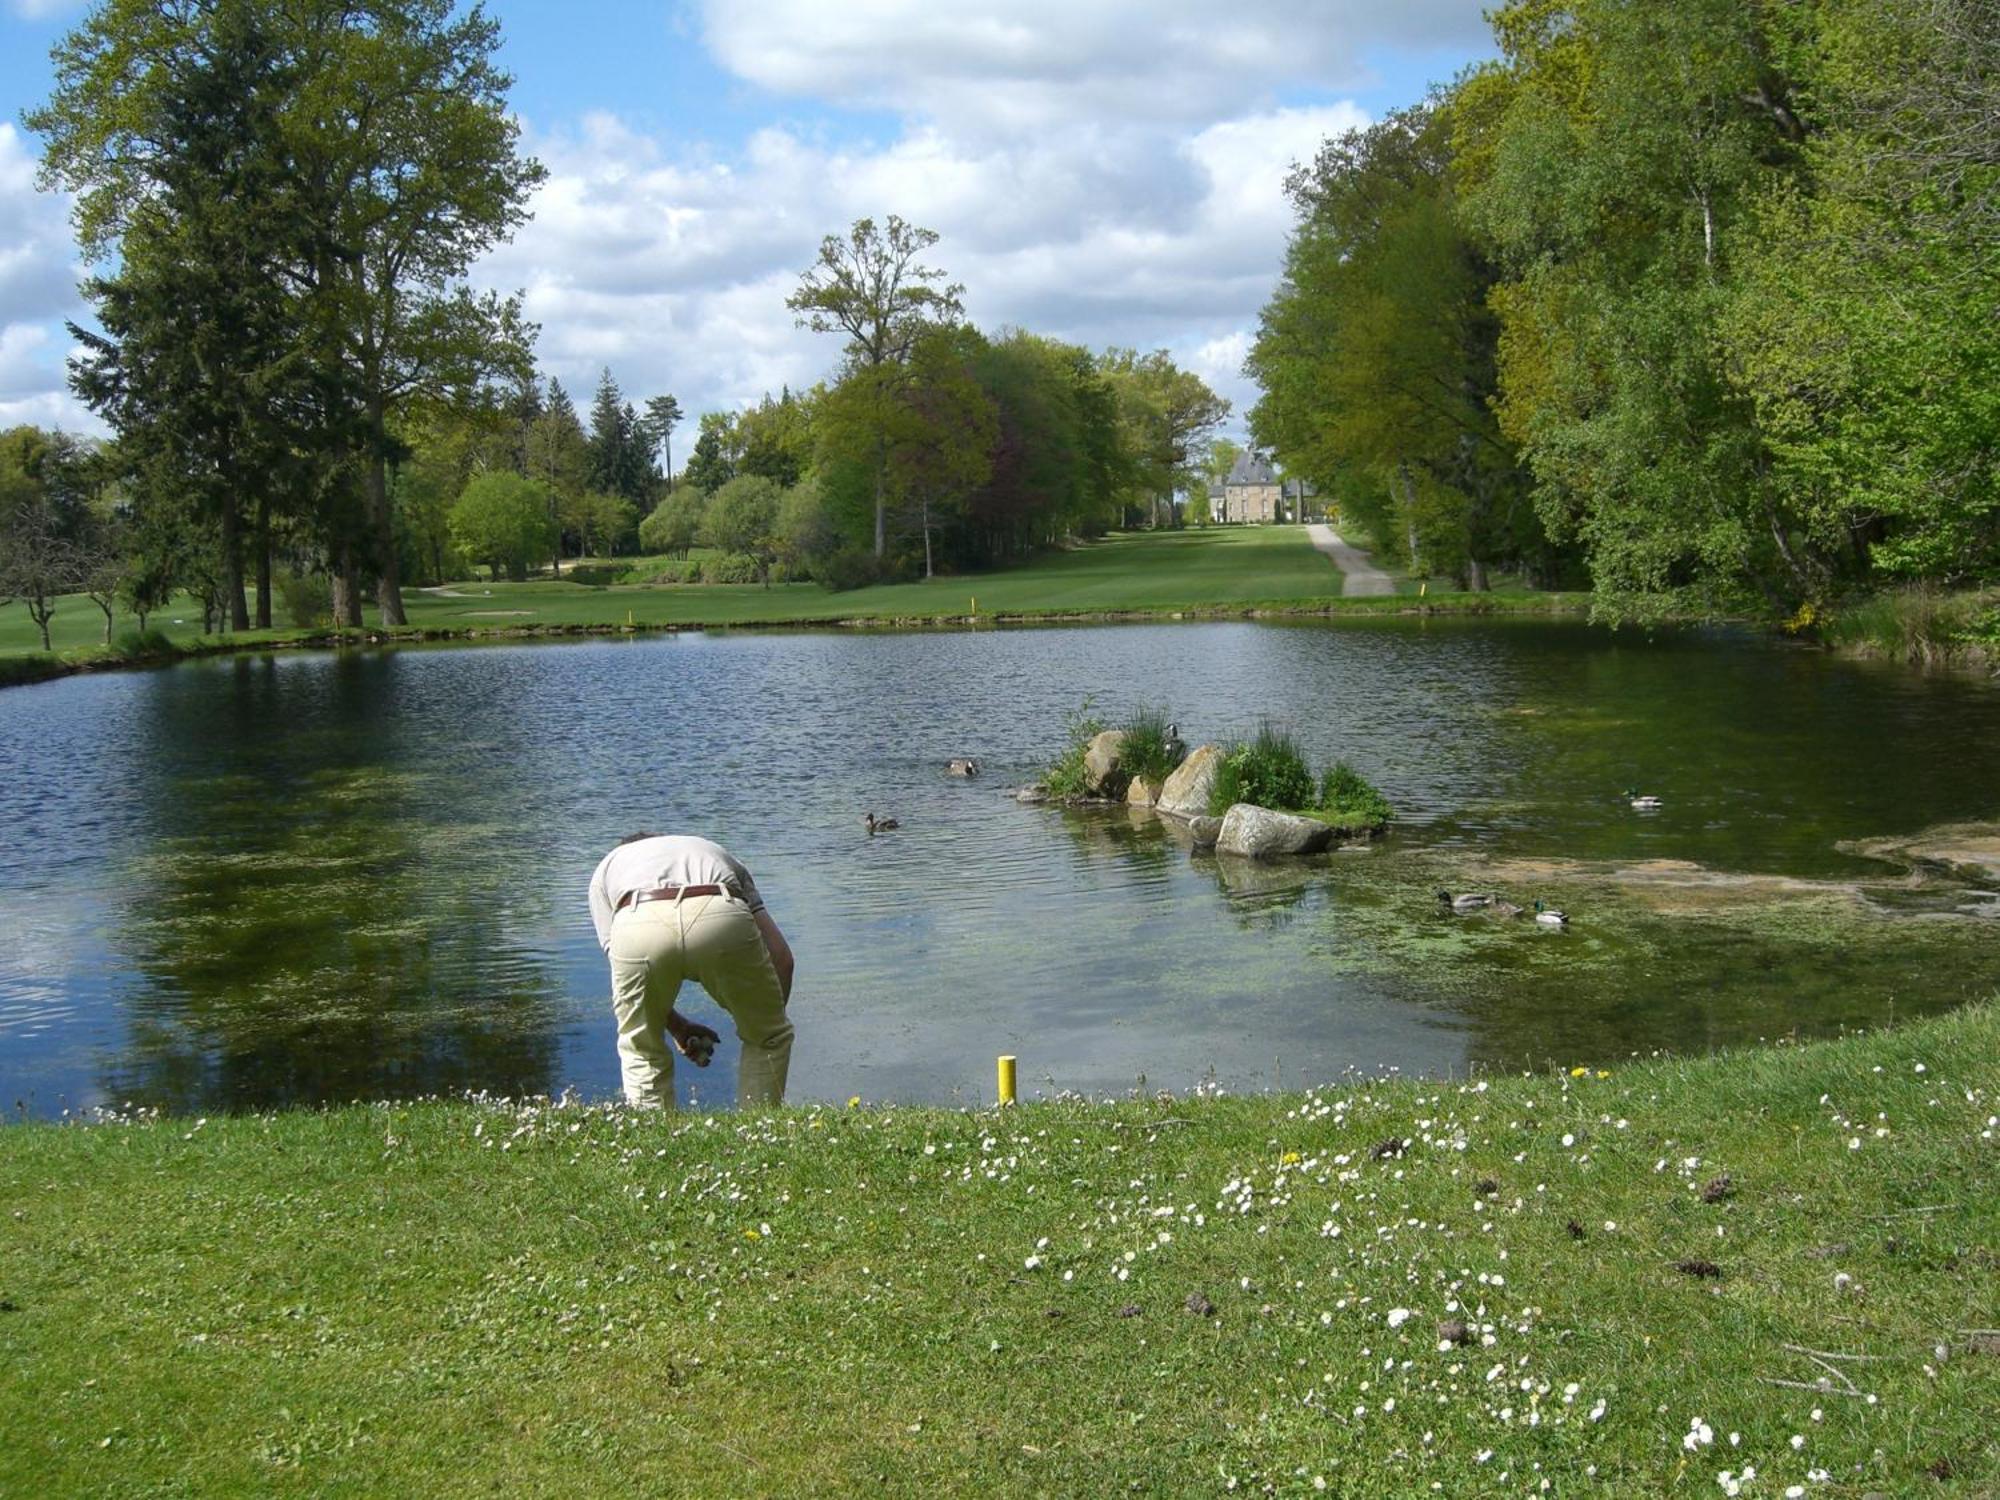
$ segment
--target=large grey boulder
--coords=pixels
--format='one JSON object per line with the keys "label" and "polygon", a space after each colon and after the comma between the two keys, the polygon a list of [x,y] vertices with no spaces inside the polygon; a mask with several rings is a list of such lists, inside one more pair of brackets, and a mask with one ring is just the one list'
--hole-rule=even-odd
{"label": "large grey boulder", "polygon": [[1086,749],[1084,764],[1086,785],[1091,795],[1108,797],[1120,795],[1124,792],[1125,778],[1121,760],[1122,747],[1126,736],[1123,730],[1105,730],[1094,736]]}
{"label": "large grey boulder", "polygon": [[1327,825],[1313,819],[1263,808],[1247,803],[1236,803],[1224,815],[1216,846],[1219,853],[1259,859],[1317,853],[1331,846],[1334,831]]}
{"label": "large grey boulder", "polygon": [[1152,782],[1142,776],[1134,776],[1128,785],[1125,800],[1128,806],[1140,808],[1152,808],[1157,799],[1157,789]]}
{"label": "large grey boulder", "polygon": [[1196,748],[1164,782],[1155,803],[1156,811],[1182,818],[1206,816],[1217,770],[1225,754],[1220,747],[1205,744]]}

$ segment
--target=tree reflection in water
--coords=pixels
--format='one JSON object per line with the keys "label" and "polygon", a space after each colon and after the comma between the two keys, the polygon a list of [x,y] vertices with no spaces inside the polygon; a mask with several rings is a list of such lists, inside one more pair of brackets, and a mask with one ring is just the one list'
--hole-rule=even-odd
{"label": "tree reflection in water", "polygon": [[[146,727],[153,745],[200,747],[200,755],[153,759],[149,849],[121,884],[132,894],[113,931],[135,971],[125,997],[127,1039],[105,1062],[102,1084],[112,1098],[182,1111],[251,1108],[478,1088],[511,1093],[548,1091],[554,1076],[559,992],[545,962],[508,935],[536,925],[550,894],[505,878],[518,830],[457,819],[449,773],[425,767],[419,728],[397,712],[393,659],[355,656],[311,677],[269,660],[241,660],[218,692],[160,692],[149,703],[161,721]],[[482,806],[507,805],[503,788],[482,784]],[[452,736],[478,732],[459,722]]]}

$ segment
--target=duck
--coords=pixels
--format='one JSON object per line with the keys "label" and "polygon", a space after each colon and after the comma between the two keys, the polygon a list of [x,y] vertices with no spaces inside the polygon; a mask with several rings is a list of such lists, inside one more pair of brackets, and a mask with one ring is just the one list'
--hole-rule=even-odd
{"label": "duck", "polygon": [[867,831],[870,835],[880,832],[896,830],[900,827],[899,821],[892,817],[878,819],[872,811],[865,814],[865,822]]}
{"label": "duck", "polygon": [[1517,904],[1500,898],[1495,898],[1489,909],[1494,915],[1506,918],[1518,918],[1524,914],[1524,908]]}
{"label": "duck", "polygon": [[1634,810],[1647,811],[1655,811],[1663,807],[1663,800],[1655,795],[1637,793],[1636,789],[1628,788],[1625,795]]}
{"label": "duck", "polygon": [[1538,899],[1534,902],[1534,920],[1538,925],[1556,929],[1566,928],[1569,920],[1566,914],[1561,910],[1549,907],[1542,900]]}
{"label": "duck", "polygon": [[1437,900],[1456,914],[1470,914],[1492,906],[1496,899],[1492,894],[1475,893],[1455,894],[1440,888],[1436,893]]}
{"label": "duck", "polygon": [[948,760],[946,768],[949,775],[964,777],[977,777],[980,773],[980,765],[976,758],[960,757]]}

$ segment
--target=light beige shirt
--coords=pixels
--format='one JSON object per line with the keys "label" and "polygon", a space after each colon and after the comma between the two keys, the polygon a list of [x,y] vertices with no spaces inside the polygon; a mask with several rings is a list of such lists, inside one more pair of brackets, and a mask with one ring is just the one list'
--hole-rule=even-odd
{"label": "light beige shirt", "polygon": [[600,946],[608,950],[612,917],[626,895],[667,886],[726,885],[742,898],[753,912],[765,907],[749,870],[729,852],[710,840],[692,836],[659,836],[617,846],[598,865],[589,884],[589,903]]}

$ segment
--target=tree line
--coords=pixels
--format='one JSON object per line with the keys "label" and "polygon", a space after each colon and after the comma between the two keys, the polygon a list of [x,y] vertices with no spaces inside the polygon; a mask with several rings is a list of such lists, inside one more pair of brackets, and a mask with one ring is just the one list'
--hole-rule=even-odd
{"label": "tree line", "polygon": [[683,412],[672,394],[629,401],[606,369],[586,418],[558,381],[540,379],[520,298],[474,292],[465,280],[473,260],[517,230],[544,169],[520,151],[494,20],[445,0],[102,0],[56,48],[53,96],[23,118],[43,139],[42,187],[73,192],[80,248],[101,269],[82,286],[96,325],[76,326],[71,385],[114,435],[99,445],[23,428],[0,455],[0,598],[29,597],[44,626],[51,599],[91,587],[143,619],[185,590],[215,629],[272,625],[275,594],[356,626],[367,596],[388,625],[405,624],[404,582],[462,577],[473,564],[513,578],[573,556],[716,548],[709,575],[817,577],[837,584],[1002,562],[1077,531],[1177,518],[1174,497],[1199,478],[1228,405],[1163,352],[1090,351],[1014,329],[987,336],[964,322],[960,289],[922,261],[938,237],[893,217],[828,237],[789,303],[803,326],[842,336],[837,374],[813,389],[702,417],[678,487],[671,444]]}
{"label": "tree line", "polygon": [[1965,585],[1993,578],[2000,550],[2000,13],[1984,0],[1814,0],[1782,5],[1723,0],[1514,0],[1492,13],[1501,56],[1376,125],[1329,141],[1288,180],[1297,226],[1247,366],[1263,392],[1249,419],[1254,438],[1329,493],[1391,555],[1475,584],[1496,564],[1543,582],[1588,582],[1603,613],[1618,619],[1756,607],[1804,622],[1856,591],[1906,579]]}

